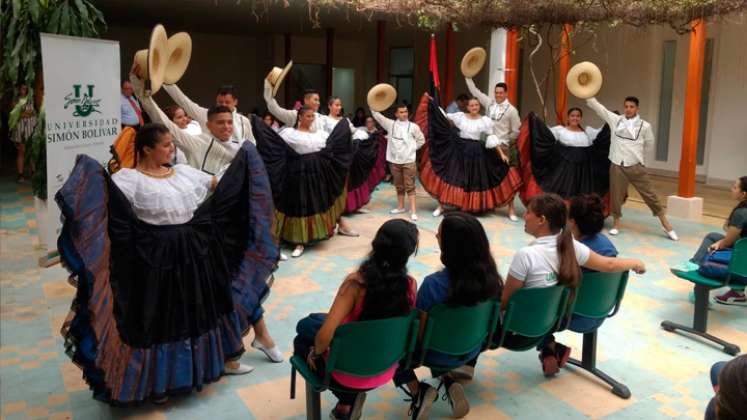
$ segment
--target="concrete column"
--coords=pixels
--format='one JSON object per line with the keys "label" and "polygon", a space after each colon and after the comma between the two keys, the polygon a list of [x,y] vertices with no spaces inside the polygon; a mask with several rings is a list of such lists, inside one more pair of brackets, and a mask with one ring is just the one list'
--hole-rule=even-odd
{"label": "concrete column", "polygon": [[702,84],[705,53],[706,33],[706,24],[701,18],[692,22],[692,31],[690,37],[687,78],[685,97],[685,106],[678,188],[677,196],[668,196],[668,214],[689,219],[699,219],[702,214],[702,198],[694,197],[695,193],[696,162]]}

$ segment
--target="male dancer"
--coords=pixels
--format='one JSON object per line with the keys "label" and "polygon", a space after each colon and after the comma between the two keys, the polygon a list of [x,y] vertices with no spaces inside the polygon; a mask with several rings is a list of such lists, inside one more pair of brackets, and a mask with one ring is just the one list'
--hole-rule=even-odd
{"label": "male dancer", "polygon": [[678,236],[669,222],[656,194],[653,190],[644,162],[645,148],[654,141],[654,135],[650,124],[638,116],[639,104],[639,99],[633,96],[627,96],[624,101],[624,115],[619,115],[608,110],[594,97],[586,100],[587,106],[594,110],[600,118],[608,124],[612,131],[609,155],[610,165],[610,204],[613,217],[613,226],[609,233],[616,236],[619,232],[623,201],[626,199],[629,182],[634,186],[654,215],[658,217],[667,236],[674,241],[678,241]]}
{"label": "male dancer", "polygon": [[[219,88],[216,95],[216,106],[226,106],[231,112],[233,123],[233,131],[231,135],[231,139],[237,141],[240,145],[245,139],[255,143],[254,137],[252,131],[250,119],[241,114],[237,111],[238,99],[234,86],[226,85]],[[208,113],[208,109],[200,106],[188,98],[180,89],[177,85],[165,85],[164,83],[163,88],[170,96],[186,113],[190,117],[199,122],[202,127],[203,131],[207,131]]]}
{"label": "male dancer", "polygon": [[[516,146],[516,141],[518,137],[521,123],[518,111],[507,99],[507,84],[502,82],[496,84],[494,88],[494,98],[491,98],[479,90],[471,78],[465,78],[466,83],[469,90],[472,95],[477,98],[482,106],[486,111],[486,115],[494,121],[493,130],[499,141],[499,146],[503,151],[505,155],[509,156],[509,165],[515,168],[518,164]],[[512,221],[518,221],[515,211],[513,198],[508,205],[509,219]]]}

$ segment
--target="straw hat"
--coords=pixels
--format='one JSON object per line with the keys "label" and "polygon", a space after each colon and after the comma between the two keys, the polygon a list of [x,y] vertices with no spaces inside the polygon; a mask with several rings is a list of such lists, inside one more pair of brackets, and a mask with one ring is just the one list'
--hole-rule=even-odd
{"label": "straw hat", "polygon": [[272,69],[268,74],[266,78],[272,86],[272,95],[274,98],[282,82],[290,70],[293,63],[291,59],[284,68],[274,67]]}
{"label": "straw hat", "polygon": [[461,71],[464,76],[468,78],[471,78],[478,74],[484,65],[486,60],[486,50],[480,47],[476,47],[469,50],[463,57],[461,64]]}
{"label": "straw hat", "polygon": [[397,97],[397,93],[394,87],[389,84],[382,83],[374,86],[370,89],[367,95],[367,102],[370,108],[375,111],[381,112],[389,108],[393,104]]}
{"label": "straw hat", "polygon": [[188,67],[191,56],[192,48],[192,43],[190,35],[185,32],[178,32],[167,39],[168,53],[168,60],[165,72],[164,81],[165,84],[175,84],[180,80]]}
{"label": "straw hat", "polygon": [[602,87],[603,78],[600,69],[593,63],[586,61],[574,65],[569,71],[567,75],[566,82],[568,90],[575,96],[581,99],[587,99],[596,95]]}
{"label": "straw hat", "polygon": [[168,47],[166,30],[162,25],[158,24],[153,29],[151,35],[148,49],[138,51],[135,55],[134,60],[139,68],[138,76],[149,82],[150,90],[151,94],[157,92],[163,83],[168,59]]}

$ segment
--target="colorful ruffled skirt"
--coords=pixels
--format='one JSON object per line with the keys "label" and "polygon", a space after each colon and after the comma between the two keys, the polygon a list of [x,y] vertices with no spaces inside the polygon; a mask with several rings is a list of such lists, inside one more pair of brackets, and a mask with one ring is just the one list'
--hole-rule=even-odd
{"label": "colorful ruffled skirt", "polygon": [[272,191],[275,207],[275,222],[273,230],[282,241],[294,245],[305,245],[327,239],[333,235],[336,226],[345,209],[347,194],[346,183],[354,152],[349,124],[345,118],[338,123],[328,138],[325,148],[318,152],[303,155],[296,152],[274,131],[265,125],[259,118],[255,117],[252,121],[257,147],[265,163],[272,187]]}
{"label": "colorful ruffled skirt", "polygon": [[[459,137],[457,129],[452,126],[433,100],[424,95],[417,112],[416,122],[428,125],[424,133],[427,139],[419,161],[420,179],[425,190],[443,205],[453,206],[463,211],[475,213],[483,212],[503,206],[513,199],[522,184],[518,170],[506,164],[495,149],[486,149],[482,142]],[[427,118],[423,118],[422,113],[427,113]]]}
{"label": "colorful ruffled skirt", "polygon": [[185,224],[156,226],[140,221],[126,198],[96,161],[84,155],[78,156],[71,176],[55,197],[65,221],[57,244],[62,262],[71,272],[71,281],[77,288],[71,311],[62,328],[67,353],[80,368],[96,399],[115,405],[125,405],[190,391],[216,381],[223,375],[225,362],[239,357],[245,350],[241,339],[262,315],[261,302],[269,295],[269,284],[279,257],[279,248],[271,233],[273,211],[271,191],[262,160],[253,146],[246,142],[211,196],[196,211],[192,219]]}
{"label": "colorful ruffled skirt", "polygon": [[518,141],[523,186],[520,192],[520,198],[525,205],[535,196],[544,193],[556,193],[567,201],[580,194],[595,193],[602,197],[605,204],[605,212],[609,207],[609,167],[610,129],[606,124],[595,138],[592,145],[587,147],[571,147],[558,142],[545,123],[533,113],[529,113],[522,124]]}
{"label": "colorful ruffled skirt", "polygon": [[358,210],[369,202],[373,191],[384,178],[386,174],[386,139],[378,130],[366,140],[356,141],[357,145],[351,166],[349,172],[347,197],[345,208],[345,213],[352,213]]}

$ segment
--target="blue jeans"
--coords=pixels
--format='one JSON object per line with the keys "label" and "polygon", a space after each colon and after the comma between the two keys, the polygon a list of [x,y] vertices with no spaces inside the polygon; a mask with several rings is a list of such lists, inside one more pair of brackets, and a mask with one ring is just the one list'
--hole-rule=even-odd
{"label": "blue jeans", "polygon": [[[327,316],[327,313],[312,313],[298,322],[296,328],[297,335],[294,340],[294,355],[300,356],[305,360],[314,344],[316,336]],[[353,405],[358,394],[364,390],[348,388],[331,378],[330,385],[336,389],[331,390],[342,405]],[[314,373],[320,378],[324,378],[325,364],[321,361],[317,363],[317,369]]]}

